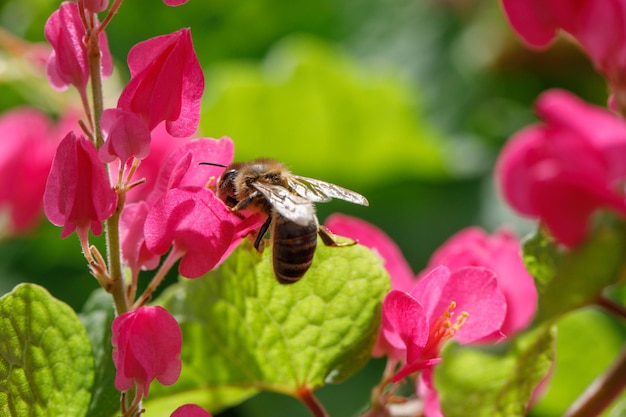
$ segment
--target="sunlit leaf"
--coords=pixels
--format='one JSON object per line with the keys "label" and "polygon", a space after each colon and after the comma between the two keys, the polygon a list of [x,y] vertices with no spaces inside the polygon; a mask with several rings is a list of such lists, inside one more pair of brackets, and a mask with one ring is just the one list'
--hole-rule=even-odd
{"label": "sunlit leaf", "polygon": [[[259,390],[269,390],[297,396],[300,388],[315,389],[327,382],[339,382],[353,374],[368,362],[380,320],[380,304],[390,285],[388,276],[378,257],[368,249],[359,245],[347,247],[326,247],[320,241],[312,267],[301,281],[291,285],[278,284],[273,274],[270,249],[260,256],[247,243],[240,246],[219,269],[198,280],[185,280],[172,288],[164,295],[162,303],[181,323],[183,331],[183,369],[180,382],[172,387],[151,391],[151,397],[197,394],[196,398],[205,398],[199,404],[213,410],[241,400]],[[215,398],[214,388],[228,388],[230,397],[223,399]]]}
{"label": "sunlit leaf", "polygon": [[94,376],[93,358],[90,343],[84,328],[71,308],[53,297],[41,287],[31,284],[20,284],[10,293],[0,299],[0,415],[5,416],[82,416],[86,414],[89,404]]}

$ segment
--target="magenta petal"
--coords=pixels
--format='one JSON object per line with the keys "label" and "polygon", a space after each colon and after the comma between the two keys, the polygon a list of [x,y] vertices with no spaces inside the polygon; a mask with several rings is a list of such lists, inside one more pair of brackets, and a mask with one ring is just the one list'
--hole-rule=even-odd
{"label": "magenta petal", "polygon": [[200,139],[189,142],[178,148],[170,154],[162,166],[152,192],[148,199],[149,203],[157,200],[175,184],[174,188],[191,187],[201,187],[206,185],[212,177],[217,178],[222,172],[224,168],[215,166],[200,165],[200,162],[209,162],[224,165],[231,164],[234,153],[234,145],[230,138],[225,137],[220,139]]}
{"label": "magenta petal", "polygon": [[209,413],[202,408],[194,404],[187,404],[177,408],[171,415],[171,417],[212,417]]}
{"label": "magenta petal", "polygon": [[441,313],[436,310],[440,302],[444,288],[449,280],[451,275],[450,271],[447,267],[442,265],[433,269],[419,280],[418,282],[410,292],[410,295],[417,299],[423,307],[426,316],[430,319]]}
{"label": "magenta petal", "polygon": [[132,78],[123,91],[118,102],[119,108],[138,114],[151,130],[165,120],[167,131],[175,137],[185,137],[195,133],[199,120],[200,101],[204,88],[204,78],[191,41],[190,29],[182,29],[174,33],[153,38],[135,45],[129,53],[128,62]]}
{"label": "magenta petal", "polygon": [[511,25],[515,30],[529,46],[537,48],[542,48],[547,46],[556,36],[557,26],[550,11],[550,7],[546,7],[546,0],[502,0],[502,5]]}
{"label": "magenta petal", "polygon": [[44,210],[50,222],[58,226],[63,226],[61,237],[66,237],[77,229],[80,236],[85,236],[89,228],[96,236],[102,232],[102,222],[113,214],[117,203],[117,194],[111,187],[106,171],[98,159],[95,145],[83,137],[78,137],[71,131],[61,142],[57,149],[48,178],[44,195]]}
{"label": "magenta petal", "polygon": [[360,219],[340,214],[333,214],[326,220],[325,224],[333,233],[356,240],[360,244],[375,250],[383,258],[385,266],[390,275],[392,282],[392,288],[407,291],[415,285],[412,269],[404,257],[399,247],[380,229]]}
{"label": "magenta petal", "polygon": [[156,255],[149,251],[145,243],[144,230],[144,224],[150,208],[146,202],[138,202],[126,204],[120,217],[120,239],[123,259],[130,268],[136,272],[140,269],[144,269],[149,270],[157,267],[161,256]]}
{"label": "magenta petal", "polygon": [[115,384],[117,389],[124,391],[134,384],[143,389],[144,396],[148,396],[150,383],[156,378],[164,385],[171,385],[177,380],[181,369],[180,353],[182,345],[182,334],[179,326],[175,319],[162,307],[141,307],[137,309],[123,314],[115,318],[112,324],[113,359],[117,370]]}
{"label": "magenta petal", "polygon": [[187,3],[188,0],[163,0],[166,5],[171,6],[176,6],[181,5]]}
{"label": "magenta petal", "polygon": [[461,343],[469,343],[479,341],[499,331],[504,321],[507,310],[506,300],[499,288],[495,274],[490,269],[479,267],[465,267],[457,270],[452,273],[441,294],[440,301],[434,311],[431,319],[441,316],[453,300],[456,304],[456,316],[466,311],[469,315],[465,322],[455,335],[454,339]]}
{"label": "magenta petal", "polygon": [[397,351],[406,351],[406,359],[408,363],[412,363],[418,360],[425,345],[428,339],[428,322],[424,310],[418,301],[407,293],[399,290],[393,290],[388,293],[383,302],[382,323],[382,333],[389,344]]}
{"label": "magenta petal", "polygon": [[118,157],[123,164],[131,157],[142,159],[146,157],[150,150],[150,132],[142,120],[133,113],[118,109],[108,109],[103,112],[101,120],[101,126],[103,131],[105,142],[99,151],[99,157],[104,163],[112,162]]}
{"label": "magenta petal", "polygon": [[163,254],[175,243],[178,248],[185,251],[180,266],[180,272],[184,277],[193,278],[201,276],[215,267],[222,259],[224,254],[229,248],[235,236],[236,230],[233,219],[234,216],[223,203],[208,189],[199,187],[192,189],[172,189],[161,198],[151,209],[147,217],[144,228],[146,244],[150,251],[157,254]]}

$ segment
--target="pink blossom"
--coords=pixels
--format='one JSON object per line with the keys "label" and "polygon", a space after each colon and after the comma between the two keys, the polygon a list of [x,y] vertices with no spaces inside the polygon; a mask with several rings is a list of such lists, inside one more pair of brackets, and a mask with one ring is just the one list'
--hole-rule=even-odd
{"label": "pink blossom", "polygon": [[66,237],[76,230],[82,242],[86,242],[89,228],[96,236],[102,232],[102,222],[113,214],[117,201],[117,194],[111,187],[106,171],[98,159],[96,148],[93,144],[82,136],[78,137],[71,131],[65,137],[58,146],[47,181],[43,200],[44,204],[44,211],[51,223],[63,227],[61,238]]}
{"label": "pink blossom", "polygon": [[387,341],[399,352],[405,351],[405,364],[392,379],[395,382],[412,373],[429,367],[441,360],[439,356],[442,345],[449,339],[453,339],[462,344],[472,343],[490,340],[499,335],[506,313],[506,301],[498,286],[495,274],[486,268],[478,267],[463,267],[451,272],[446,266],[440,266],[424,276],[409,293],[394,289],[388,294],[383,303],[382,331]]}
{"label": "pink blossom", "polygon": [[94,13],[98,13],[104,11],[108,7],[109,1],[110,0],[84,0],[84,4],[86,9]]}
{"label": "pink blossom", "polygon": [[202,408],[194,404],[187,404],[177,408],[171,415],[171,417],[211,417],[211,414],[206,411]]}
{"label": "pink blossom", "polygon": [[[52,14],[46,23],[44,32],[46,38],[52,46],[53,50],[48,60],[47,67],[47,73],[50,83],[55,89],[64,90],[71,84],[84,94],[90,73],[87,51],[84,41],[86,32],[82,22],[77,4],[71,1],[66,1]],[[112,59],[109,50],[106,36],[103,30],[99,36],[99,45],[102,53],[101,64],[103,77],[109,76],[112,72]]]}
{"label": "pink blossom", "polygon": [[22,108],[8,112],[0,117],[0,210],[5,213],[1,216],[7,218],[10,231],[14,233],[22,233],[26,232],[35,226],[42,213],[42,202],[46,181],[57,144],[61,139],[52,128],[49,120],[46,115],[37,110],[28,108]]}
{"label": "pink blossom", "polygon": [[170,385],[176,382],[180,374],[181,368],[180,354],[182,343],[182,333],[176,320],[163,308],[159,306],[149,307],[145,306],[120,315],[113,320],[112,328],[113,359],[116,369],[115,387],[121,391],[127,391],[134,385],[147,397],[150,385],[155,378],[163,385]]}
{"label": "pink blossom", "polygon": [[131,80],[124,89],[118,101],[118,108],[136,113],[151,130],[162,121],[166,121],[166,130],[175,137],[185,137],[195,133],[199,121],[200,101],[204,86],[203,74],[192,45],[190,29],[182,29],[174,33],[153,38],[135,45],[131,50],[128,57],[128,63],[131,73]]}
{"label": "pink blossom", "polygon": [[[183,275],[193,277],[201,275],[219,264],[257,220],[251,219],[244,222],[228,210],[221,201],[214,198],[214,193],[205,187],[212,177],[218,177],[224,168],[199,164],[204,161],[227,165],[232,161],[234,151],[232,141],[228,138],[216,139],[203,139],[185,142],[164,159],[162,155],[152,169],[140,172],[151,175],[147,179],[152,190],[143,191],[144,199],[127,205],[122,213],[120,226],[123,258],[133,271],[155,268],[160,257],[174,244],[183,261],[180,268]],[[191,206],[195,207],[190,211],[184,211]]]}
{"label": "pink blossom", "polygon": [[197,278],[214,268],[225,259],[228,252],[233,248],[232,244],[250,231],[260,226],[262,219],[254,217],[241,222],[212,191],[201,187],[190,187],[183,189],[174,188],[169,191],[150,209],[144,226],[145,242],[150,251],[157,254],[165,254],[173,244],[174,250],[183,256],[179,268],[180,273],[187,278]]}
{"label": "pink blossom", "polygon": [[187,3],[188,0],[163,0],[166,5],[171,6],[176,6],[181,5]]}
{"label": "pink blossom", "polygon": [[533,277],[527,272],[522,259],[519,239],[512,232],[505,230],[499,230],[490,235],[478,227],[470,227],[459,232],[453,236],[434,252],[421,276],[440,265],[444,265],[453,271],[466,266],[485,266],[497,274],[498,285],[507,300],[507,315],[501,330],[505,335],[511,335],[523,329],[529,325],[535,313],[537,306],[537,292]]}
{"label": "pink blossom", "polygon": [[125,163],[129,158],[134,157],[141,159],[145,158],[148,154],[150,150],[150,132],[142,121],[133,113],[118,109],[108,109],[103,112],[101,119],[101,126],[104,136],[105,141],[99,150],[99,156],[101,161],[105,163],[113,162],[116,158],[120,159],[121,163]]}
{"label": "pink blossom", "polygon": [[623,81],[626,64],[626,2],[622,0],[583,0],[573,1],[551,0],[502,0],[504,9],[513,28],[530,47],[544,48],[553,40],[559,30],[563,30],[575,38],[592,60],[597,69],[608,77],[614,87],[624,88]]}
{"label": "pink blossom", "polygon": [[587,104],[566,91],[552,90],[541,95],[537,102],[537,113],[545,120],[545,124],[529,126],[513,136],[504,148],[497,163],[496,172],[500,187],[507,202],[522,215],[540,219],[558,241],[568,246],[575,246],[583,241],[588,231],[589,218],[593,212],[601,208],[608,208],[626,216],[626,202],[619,185],[626,175],[626,123],[609,112]]}

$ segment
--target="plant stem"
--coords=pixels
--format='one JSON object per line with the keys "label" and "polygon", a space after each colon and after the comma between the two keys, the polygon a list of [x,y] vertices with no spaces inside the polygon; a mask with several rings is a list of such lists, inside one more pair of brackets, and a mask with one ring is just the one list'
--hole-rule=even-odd
{"label": "plant stem", "polygon": [[609,298],[603,295],[602,295],[596,300],[596,304],[611,313],[623,319],[626,319],[626,307],[621,304],[617,303]]}
{"label": "plant stem", "polygon": [[326,411],[321,404],[313,394],[312,390],[307,387],[298,388],[297,396],[311,412],[313,416],[318,417],[329,417]]}
{"label": "plant stem", "polygon": [[174,242],[173,248],[153,278],[142,294],[133,305],[133,309],[140,307],[146,303],[151,299],[153,293],[173,266],[185,253],[185,251],[178,248]]}
{"label": "plant stem", "polygon": [[600,415],[620,394],[626,387],[626,378],[623,376],[626,375],[626,348],[624,348],[620,355],[608,370],[594,381],[572,405],[565,413],[562,417],[595,417]]}
{"label": "plant stem", "polygon": [[89,36],[87,44],[87,50],[90,69],[93,113],[93,129],[96,148],[100,148],[103,143],[102,133],[100,127],[100,121],[103,110],[103,95],[101,69],[101,51],[99,45],[99,31],[95,29],[89,32]]}

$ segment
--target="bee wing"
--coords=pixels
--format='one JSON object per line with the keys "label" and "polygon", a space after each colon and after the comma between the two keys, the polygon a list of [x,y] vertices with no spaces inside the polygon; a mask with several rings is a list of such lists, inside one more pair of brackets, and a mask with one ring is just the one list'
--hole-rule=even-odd
{"label": "bee wing", "polygon": [[288,180],[290,187],[298,194],[314,202],[326,202],[333,198],[344,200],[353,203],[365,206],[369,205],[368,200],[360,194],[331,183],[316,179],[291,174]]}
{"label": "bee wing", "polygon": [[302,226],[306,226],[310,224],[311,220],[315,218],[315,210],[312,202],[308,199],[293,193],[289,190],[281,186],[256,182],[251,185],[261,193],[278,213],[287,219]]}

